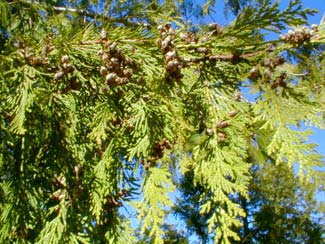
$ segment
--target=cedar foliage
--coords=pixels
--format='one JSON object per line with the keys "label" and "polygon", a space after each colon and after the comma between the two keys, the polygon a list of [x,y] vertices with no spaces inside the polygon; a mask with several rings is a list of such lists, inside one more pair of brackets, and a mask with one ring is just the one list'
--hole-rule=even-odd
{"label": "cedar foliage", "polygon": [[[199,199],[203,203],[199,212],[203,214],[215,208],[208,221],[208,230],[215,236],[215,242],[229,243],[240,238],[235,228],[241,226],[240,218],[246,213],[231,196],[248,197],[247,189],[250,179],[249,153],[253,146],[256,153],[263,152],[277,164],[298,165],[301,184],[313,184],[315,191],[324,179],[324,174],[316,168],[324,166],[320,156],[315,150],[315,145],[307,142],[311,131],[298,128],[302,123],[324,129],[324,64],[325,22],[313,27],[307,25],[306,16],[315,12],[309,9],[302,9],[300,0],[292,0],[286,9],[280,11],[279,3],[266,0],[251,1],[244,9],[241,1],[227,1],[238,15],[232,23],[223,27],[217,24],[202,26],[196,31],[180,17],[182,1],[52,1],[0,0],[1,19],[0,30],[1,41],[0,76],[1,146],[0,169],[1,173],[0,230],[0,243],[135,243],[135,235],[123,207],[129,205],[136,209],[143,233],[148,230],[155,243],[163,243],[163,226],[166,215],[165,208],[173,205],[168,193],[175,190],[170,171],[178,170],[183,174],[190,172],[194,176],[193,184],[204,187]],[[293,25],[293,30],[280,38],[266,41],[263,35],[267,32],[279,33]],[[248,102],[240,91],[243,87],[257,94],[256,102]],[[215,1],[206,1],[202,14],[209,13]]]}

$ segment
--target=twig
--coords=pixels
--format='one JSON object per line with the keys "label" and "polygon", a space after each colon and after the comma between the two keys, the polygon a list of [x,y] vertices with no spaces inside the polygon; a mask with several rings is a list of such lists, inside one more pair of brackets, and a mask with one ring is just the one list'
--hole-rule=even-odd
{"label": "twig", "polygon": [[241,54],[242,55],[230,54],[226,55],[220,54],[218,55],[206,56],[198,58],[186,58],[182,60],[186,63],[197,63],[203,61],[211,60],[228,61],[237,61],[243,59],[245,59],[258,56],[264,52],[262,51],[256,51],[256,52]]}
{"label": "twig", "polygon": [[[100,18],[104,20],[120,23],[130,26],[142,26],[149,27],[147,23],[135,22],[131,22],[126,19],[128,18],[117,18],[109,16],[102,14],[94,13],[87,10],[75,8],[68,7],[54,6],[49,6],[40,2],[31,0],[16,0],[18,1],[17,2],[30,4],[37,5],[41,6],[48,10],[52,9],[58,12],[65,12],[76,13],[85,17],[94,18],[92,19]],[[14,2],[7,2],[7,4],[14,4],[16,1],[12,1]]]}

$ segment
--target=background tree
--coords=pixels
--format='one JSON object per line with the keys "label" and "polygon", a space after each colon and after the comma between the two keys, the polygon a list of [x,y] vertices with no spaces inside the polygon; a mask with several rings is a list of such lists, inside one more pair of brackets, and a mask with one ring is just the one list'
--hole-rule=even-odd
{"label": "background tree", "polygon": [[302,186],[298,179],[295,177],[291,169],[284,165],[275,165],[271,163],[261,166],[256,166],[252,173],[253,179],[250,188],[250,200],[245,205],[248,219],[246,229],[246,236],[242,238],[247,240],[247,243],[322,243],[324,240],[322,236],[324,233],[323,225],[318,217],[313,216],[315,213],[316,205],[313,192],[305,186]]}
{"label": "background tree", "polygon": [[[13,1],[0,0],[1,17],[0,78],[1,137],[0,180],[1,193],[0,242],[8,243],[136,243],[136,236],[125,210],[129,204],[134,207],[140,221],[142,233],[147,233],[154,243],[163,243],[166,211],[173,203],[168,194],[176,189],[170,172],[179,170],[181,174],[193,177],[193,186],[202,186],[199,197],[201,214],[208,214],[208,232],[213,235],[216,243],[228,243],[239,240],[238,229],[246,212],[237,201],[238,197],[247,198],[250,179],[250,149],[264,153],[277,164],[286,164],[290,170],[297,164],[299,182],[316,190],[324,180],[324,173],[315,168],[324,166],[320,156],[315,150],[315,145],[307,143],[309,132],[293,128],[302,123],[323,127],[324,97],[324,56],[323,48],[325,36],[324,20],[319,26],[297,27],[280,38],[265,41],[263,35],[268,31],[279,33],[289,27],[307,24],[306,17],[315,11],[302,9],[300,0],[291,1],[286,9],[280,10],[279,3],[263,0],[249,2],[245,8],[240,4],[235,6],[236,19],[227,26],[213,24],[193,30],[192,26],[182,20],[182,3],[175,1],[45,1],[35,2],[21,0]],[[257,93],[256,103],[247,102],[239,90],[244,87]],[[202,14],[209,13],[214,1],[207,1]],[[307,73],[298,73],[308,63],[312,64],[306,68]]]}
{"label": "background tree", "polygon": [[[165,244],[187,244],[191,243],[188,238],[188,237],[184,231],[177,230],[177,226],[169,224],[164,224],[162,227],[164,231],[163,239]],[[138,229],[137,236],[138,234],[137,240],[138,238],[137,244],[143,244],[152,243],[154,242],[154,238],[149,237],[149,231],[144,232],[146,233],[141,233],[140,229]]]}
{"label": "background tree", "polygon": [[[313,187],[308,188],[300,183],[298,178],[294,174],[286,165],[275,165],[273,161],[262,165],[254,164],[250,170],[252,177],[249,187],[249,199],[238,197],[236,199],[246,213],[242,220],[243,226],[237,230],[241,237],[240,241],[233,243],[322,243],[324,231],[321,218],[317,212],[317,205],[314,194]],[[200,239],[200,243],[211,243],[213,238],[209,235],[207,225],[208,220],[211,214],[215,209],[208,213],[204,214],[200,213],[200,207],[203,203],[198,199],[203,188],[200,186],[193,187],[193,177],[186,175],[181,180],[178,188],[181,193],[173,209],[173,214],[179,219],[186,223],[186,229],[189,236],[195,235]]]}

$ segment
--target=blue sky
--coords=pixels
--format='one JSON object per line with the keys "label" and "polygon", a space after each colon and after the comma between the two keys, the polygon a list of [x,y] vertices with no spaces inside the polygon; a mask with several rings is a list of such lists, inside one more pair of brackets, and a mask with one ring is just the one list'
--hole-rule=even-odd
{"label": "blue sky", "polygon": [[[323,15],[325,11],[325,1],[323,0],[302,0],[303,5],[305,8],[318,9],[319,13],[313,16],[310,16],[308,19],[311,24],[319,24]],[[215,8],[215,12],[212,16],[213,20],[223,25],[225,25],[230,22],[233,18],[231,16],[226,18],[225,18],[223,10],[224,8],[224,1],[222,0],[216,0],[217,3]],[[289,0],[279,0],[280,2],[280,6],[283,8],[287,7]],[[197,2],[205,2],[201,0]]]}
{"label": "blue sky", "polygon": [[[321,18],[325,11],[325,1],[323,0],[304,0],[302,1],[304,6],[305,7],[318,9],[320,12],[316,15],[309,18],[309,19],[312,24],[316,24],[320,23]],[[288,0],[281,0],[281,3],[288,3]]]}

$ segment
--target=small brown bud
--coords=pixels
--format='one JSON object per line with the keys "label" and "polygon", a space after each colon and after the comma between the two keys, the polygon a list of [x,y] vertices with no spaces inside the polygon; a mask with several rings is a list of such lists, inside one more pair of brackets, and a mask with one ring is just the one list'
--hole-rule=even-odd
{"label": "small brown bud", "polygon": [[208,136],[212,136],[213,134],[213,130],[211,128],[207,128],[206,133]]}
{"label": "small brown bud", "polygon": [[60,214],[58,213],[62,210],[61,209],[60,205],[56,205],[58,206],[55,206],[54,211],[56,214]]}
{"label": "small brown bud", "polygon": [[240,100],[244,97],[243,96],[239,91],[235,91],[234,96],[235,100],[238,101],[242,101]]}
{"label": "small brown bud", "polygon": [[165,30],[165,27],[163,25],[159,25],[157,28],[160,32]]}
{"label": "small brown bud", "polygon": [[266,51],[271,52],[273,52],[275,50],[275,46],[272,44],[268,44],[266,48]]}
{"label": "small brown bud", "polygon": [[114,82],[116,80],[117,76],[115,73],[108,73],[105,78],[105,80],[107,83]]}
{"label": "small brown bud", "polygon": [[170,23],[166,23],[165,25],[165,29],[168,30],[171,28],[172,28]]}
{"label": "small brown bud", "polygon": [[16,40],[13,42],[14,47],[18,48],[22,47],[22,43],[20,41]]}
{"label": "small brown bud", "polygon": [[63,78],[65,74],[63,71],[57,71],[59,72],[55,73],[54,78],[54,80],[59,80]]}
{"label": "small brown bud", "polygon": [[171,35],[175,35],[175,29],[171,27],[170,27],[168,31],[168,34]]}
{"label": "small brown bud", "polygon": [[161,35],[161,39],[164,39],[168,36],[170,35],[166,32],[162,32]]}
{"label": "small brown bud", "polygon": [[101,66],[100,69],[100,73],[104,76],[106,76],[108,72],[107,68],[105,66]]}
{"label": "small brown bud", "polygon": [[113,43],[111,41],[107,40],[106,42],[105,40],[103,47],[104,45],[104,49],[109,49],[109,46]]}
{"label": "small brown bud", "polygon": [[64,72],[67,73],[69,73],[73,71],[74,69],[73,65],[70,63],[63,63],[62,67]]}
{"label": "small brown bud", "polygon": [[229,126],[229,123],[226,121],[219,121],[218,123],[217,121],[216,127],[222,129],[220,128],[225,128]]}
{"label": "small brown bud", "polygon": [[120,63],[118,59],[114,57],[110,59],[111,63],[115,65],[119,65]]}
{"label": "small brown bud", "polygon": [[116,50],[118,44],[116,43],[118,42],[115,42],[111,43],[109,47],[112,51]]}
{"label": "small brown bud", "polygon": [[209,49],[205,47],[200,47],[196,50],[199,50],[197,51],[201,53],[208,54],[209,53]]}
{"label": "small brown bud", "polygon": [[80,166],[76,165],[73,167],[73,171],[76,177],[78,178],[79,176],[79,167]]}
{"label": "small brown bud", "polygon": [[118,207],[122,206],[122,203],[116,200],[112,197],[111,199],[111,203],[116,206]]}
{"label": "small brown bud", "polygon": [[172,60],[168,62],[165,67],[168,72],[172,73],[178,70],[179,68],[179,62],[176,60]]}
{"label": "small brown bud", "polygon": [[218,35],[222,33],[222,26],[216,23],[210,23],[208,26],[213,35]]}
{"label": "small brown bud", "polygon": [[238,111],[232,110],[234,111],[229,112],[228,116],[231,117],[235,117],[238,113]]}
{"label": "small brown bud", "polygon": [[287,75],[285,72],[282,72],[279,77],[280,78],[283,80],[286,79]]}
{"label": "small brown bud", "polygon": [[271,67],[272,66],[272,62],[271,59],[267,58],[265,58],[263,62],[263,65],[266,67]]}
{"label": "small brown bud", "polygon": [[53,199],[60,202],[61,201],[65,198],[65,195],[63,191],[61,190],[58,191],[53,194]]}
{"label": "small brown bud", "polygon": [[110,56],[106,53],[103,53],[102,58],[102,60],[106,62],[109,61]]}
{"label": "small brown bud", "polygon": [[150,96],[146,94],[142,95],[141,94],[141,98],[145,101],[149,101],[150,100]]}
{"label": "small brown bud", "polygon": [[133,60],[129,57],[125,57],[124,63],[127,65],[130,65],[131,66],[135,64]]}
{"label": "small brown bud", "polygon": [[53,182],[55,185],[61,188],[67,187],[66,186],[66,181],[65,177],[61,175],[62,176],[58,176],[54,177]]}
{"label": "small brown bud", "polygon": [[201,42],[205,43],[203,42],[208,42],[210,39],[210,37],[208,36],[204,36],[201,41]]}
{"label": "small brown bud", "polygon": [[124,77],[116,77],[116,81],[117,85],[122,85],[128,83],[129,79],[128,81],[128,78]]}
{"label": "small brown bud", "polygon": [[279,85],[279,84],[278,80],[276,80],[272,82],[270,87],[272,88],[270,89],[274,89],[278,87]]}
{"label": "small brown bud", "polygon": [[313,24],[312,23],[311,28],[314,32],[317,32],[318,30],[318,25],[317,24]]}
{"label": "small brown bud", "polygon": [[147,170],[150,168],[151,164],[149,161],[148,163],[144,164],[144,169]]}
{"label": "small brown bud", "polygon": [[33,66],[39,65],[43,62],[42,61],[39,57],[33,57],[29,59],[29,63]]}
{"label": "small brown bud", "polygon": [[133,73],[132,69],[126,68],[128,69],[124,69],[123,71],[123,75],[127,78],[131,78],[133,74]]}
{"label": "small brown bud", "polygon": [[223,132],[218,132],[218,134],[217,135],[220,142],[225,142],[227,138],[226,134]]}
{"label": "small brown bud", "polygon": [[104,86],[101,90],[104,95],[107,95],[109,91],[109,88],[105,86],[105,88]]}
{"label": "small brown bud", "polygon": [[187,40],[189,36],[188,33],[184,32],[181,32],[179,35],[179,37],[183,40]]}
{"label": "small brown bud", "polygon": [[70,61],[70,57],[67,55],[63,55],[61,58],[61,63],[68,63]]}
{"label": "small brown bud", "polygon": [[123,189],[122,191],[124,195],[125,197],[126,195],[126,197],[131,195],[129,190]]}
{"label": "small brown bud", "polygon": [[275,57],[272,61],[272,63],[276,66],[284,64],[286,62],[285,58],[281,57],[282,56],[279,56]]}
{"label": "small brown bud", "polygon": [[25,50],[21,49],[17,51],[17,53],[21,58],[25,59]]}
{"label": "small brown bud", "polygon": [[178,81],[180,81],[183,77],[183,75],[180,70],[178,70],[174,73],[173,74],[173,78]]}
{"label": "small brown bud", "polygon": [[32,53],[26,53],[26,58],[29,59],[33,58],[34,56],[34,54]]}
{"label": "small brown bud", "polygon": [[172,50],[174,51],[170,51],[166,53],[165,57],[167,61],[169,61],[176,58],[177,56],[177,55],[176,51]]}
{"label": "small brown bud", "polygon": [[214,29],[218,28],[218,24],[216,23],[209,23],[208,26],[210,30],[211,31],[216,30]]}
{"label": "small brown bud", "polygon": [[161,49],[164,50],[168,48],[172,43],[172,38],[169,36],[167,36],[161,43]]}
{"label": "small brown bud", "polygon": [[172,147],[171,143],[166,139],[164,139],[163,142],[163,146],[167,149],[171,149]]}
{"label": "small brown bud", "polygon": [[264,74],[265,81],[266,80],[270,80],[272,76],[270,69],[265,69]]}
{"label": "small brown bud", "polygon": [[284,88],[288,85],[281,79],[279,83],[279,86]]}
{"label": "small brown bud", "polygon": [[98,56],[102,56],[104,53],[104,51],[103,50],[99,50],[97,53]]}
{"label": "small brown bud", "polygon": [[250,80],[251,79],[255,79],[259,77],[260,75],[259,69],[256,67],[254,67],[250,70],[249,75]]}
{"label": "small brown bud", "polygon": [[107,32],[105,30],[101,30],[100,34],[99,35],[102,40],[106,40],[107,38]]}
{"label": "small brown bud", "polygon": [[56,49],[57,48],[53,45],[49,45],[51,46],[46,46],[46,52],[47,54]]}

